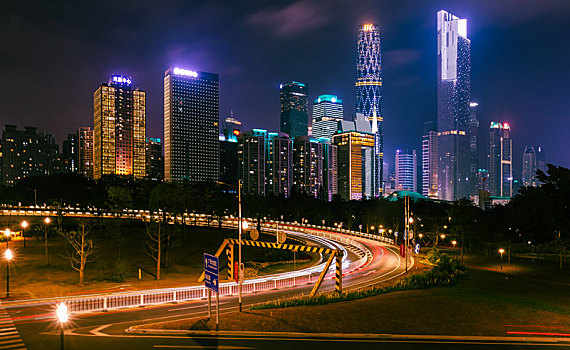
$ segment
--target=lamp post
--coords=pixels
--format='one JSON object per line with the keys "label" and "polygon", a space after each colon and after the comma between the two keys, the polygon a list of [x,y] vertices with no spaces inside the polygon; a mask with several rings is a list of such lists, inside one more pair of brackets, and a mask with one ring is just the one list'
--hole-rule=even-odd
{"label": "lamp post", "polygon": [[6,286],[6,298],[8,298],[10,297],[9,286],[9,281],[10,277],[9,272],[9,264],[13,257],[13,253],[12,252],[8,247],[5,252],[6,268],[7,281]]}
{"label": "lamp post", "polygon": [[56,314],[59,321],[61,334],[60,339],[61,339],[60,344],[60,350],[64,350],[64,325],[68,320],[69,316],[68,315],[68,309],[64,302],[62,302],[57,305]]}
{"label": "lamp post", "polygon": [[8,250],[9,246],[9,241],[11,234],[11,232],[9,228],[7,228],[4,232],[4,234],[6,238],[6,247]]}
{"label": "lamp post", "polygon": [[21,224],[22,228],[23,228],[22,232],[22,236],[24,241],[24,249],[26,246],[26,241],[25,230],[28,226],[28,225],[27,221],[24,220]]}
{"label": "lamp post", "polygon": [[420,245],[422,243],[422,239],[423,235],[422,233],[419,233],[418,236],[420,239]]}
{"label": "lamp post", "polygon": [[500,260],[500,264],[501,262],[500,266],[501,270],[503,269],[503,253],[506,251],[502,248],[501,248],[497,251],[499,251],[501,257]]}
{"label": "lamp post", "polygon": [[454,240],[451,242],[454,248],[455,248],[455,247],[457,243],[457,242],[458,241]]}
{"label": "lamp post", "polygon": [[48,246],[48,225],[50,224],[51,220],[48,216],[44,220],[45,225],[44,226],[44,232],[45,234],[44,241],[45,259],[46,265],[49,265]]}

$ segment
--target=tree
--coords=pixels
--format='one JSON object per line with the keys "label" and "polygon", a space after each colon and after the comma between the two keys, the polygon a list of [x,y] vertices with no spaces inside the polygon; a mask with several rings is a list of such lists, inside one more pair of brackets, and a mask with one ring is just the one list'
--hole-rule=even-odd
{"label": "tree", "polygon": [[107,197],[107,204],[114,213],[115,217],[113,225],[106,231],[111,241],[117,248],[117,258],[120,258],[121,254],[121,245],[124,239],[121,226],[122,222],[121,216],[123,209],[131,208],[133,204],[132,194],[129,190],[123,187],[113,186],[107,190],[108,199]]}
{"label": "tree", "polygon": [[75,231],[69,231],[63,230],[59,232],[66,240],[68,242],[71,249],[66,249],[68,258],[72,268],[79,272],[79,284],[84,285],[84,276],[85,268],[88,263],[93,261],[92,256],[95,250],[92,240],[89,235],[92,227],[86,218],[81,218],[79,221],[79,230]]}
{"label": "tree", "polygon": [[154,231],[152,226],[152,216],[153,218],[155,213],[151,212],[151,223],[146,226],[147,236],[145,254],[152,258],[156,263],[156,279],[160,279],[161,266],[164,235],[163,235],[161,230],[160,219],[157,222],[157,229],[158,230]]}

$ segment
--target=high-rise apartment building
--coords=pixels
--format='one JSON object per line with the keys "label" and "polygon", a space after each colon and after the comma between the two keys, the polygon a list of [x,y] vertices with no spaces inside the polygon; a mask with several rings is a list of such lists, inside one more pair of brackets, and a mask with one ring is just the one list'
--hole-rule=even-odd
{"label": "high-rise apartment building", "polygon": [[469,144],[469,156],[468,193],[470,196],[474,196],[478,194],[477,187],[477,174],[479,167],[478,156],[478,134],[479,124],[478,107],[478,103],[474,102],[470,102],[470,115],[468,132]]}
{"label": "high-rise apartment building", "polygon": [[395,172],[396,190],[417,191],[417,159],[415,150],[401,150],[397,149],[395,157]]}
{"label": "high-rise apartment building", "polygon": [[508,123],[491,122],[490,128],[489,168],[489,188],[491,196],[508,197],[512,197],[513,193],[512,153],[512,146],[511,129]]}
{"label": "high-rise apartment building", "polygon": [[372,132],[375,136],[375,147],[374,145],[375,160],[369,175],[373,177],[373,196],[379,196],[382,191],[383,143],[383,134],[382,73],[381,44],[380,31],[378,25],[370,23],[365,23],[359,28],[358,35],[357,48],[355,106],[356,113],[362,114],[371,122]]}
{"label": "high-rise apartment building", "polygon": [[55,139],[53,135],[40,132],[34,127],[25,127],[24,130],[18,130],[16,125],[5,125],[0,142],[1,143],[2,169],[1,173],[2,177],[1,183],[6,186],[13,186],[17,181],[30,176],[50,175],[63,172],[59,150],[59,146],[55,143]]}
{"label": "high-rise apartment building", "polygon": [[459,18],[445,11],[438,11],[437,16],[437,43],[438,63],[437,94],[438,154],[439,159],[438,164],[438,195],[440,199],[451,201],[470,196],[471,182],[476,179],[471,179],[469,129],[470,131],[470,84],[471,74],[470,41],[467,36],[467,20]]}
{"label": "high-rise apartment building", "polygon": [[429,121],[424,124],[424,134],[422,138],[422,194],[425,196],[433,199],[438,198],[438,152],[437,142],[438,140],[437,127],[435,122]]}
{"label": "high-rise apartment building", "polygon": [[309,196],[317,198],[323,189],[323,144],[316,139],[306,136],[300,136],[294,139],[294,148],[293,152],[294,162],[294,172],[293,170],[294,186],[299,192]]}
{"label": "high-rise apartment building", "polygon": [[180,68],[172,68],[165,71],[164,82],[164,138],[165,180],[170,182],[185,180],[192,182],[218,180],[219,169],[219,86],[217,74],[193,71]]}
{"label": "high-rise apartment building", "polygon": [[68,134],[67,139],[62,142],[62,164],[65,172],[77,173],[79,170],[78,162],[79,158],[79,142],[77,133],[71,133],[73,134]]}
{"label": "high-rise apartment building", "polygon": [[320,138],[319,141],[323,146],[323,177],[324,199],[330,201],[333,199],[333,196],[338,195],[338,165],[337,146],[332,144],[330,139],[326,138]]}
{"label": "high-rise apartment building", "polygon": [[293,184],[293,142],[286,133],[278,133],[266,132],[265,146],[266,152],[266,193],[271,194],[275,196],[282,195],[286,198],[290,197]]}
{"label": "high-rise apartment building", "polygon": [[132,81],[130,77],[113,75],[108,82],[101,85],[94,93],[94,127],[93,146],[94,150],[93,165],[93,175],[95,179],[99,179],[103,176],[112,174],[133,176],[137,178],[143,178],[146,174],[146,156],[145,152],[146,142],[146,93],[138,89],[132,89]]}
{"label": "high-rise apartment building", "polygon": [[94,155],[93,140],[93,130],[89,127],[80,127],[78,131],[79,139],[79,158],[78,163],[79,169],[79,173],[88,178],[93,178],[93,159]]}
{"label": "high-rise apartment building", "polygon": [[160,138],[146,138],[146,175],[149,179],[156,180],[162,180],[164,177],[164,163],[162,147],[162,142]]}
{"label": "high-rise apartment building", "polygon": [[531,186],[536,187],[537,185],[536,175],[537,165],[536,153],[534,147],[531,145],[527,145],[523,153],[522,170],[522,186]]}
{"label": "high-rise apartment building", "polygon": [[265,148],[267,133],[265,130],[255,130],[242,133],[238,138],[238,176],[243,182],[243,192],[262,196],[266,195],[265,188],[266,152]]}
{"label": "high-rise apartment building", "polygon": [[280,85],[280,99],[281,103],[280,126],[280,131],[289,135],[290,138],[293,139],[298,136],[308,135],[308,97],[307,99],[308,89],[305,83],[294,81],[290,81]]}
{"label": "high-rise apartment building", "polygon": [[479,191],[484,191],[489,192],[489,171],[486,169],[480,168],[482,169],[478,169],[477,178],[477,188],[479,194]]}
{"label": "high-rise apartment building", "polygon": [[373,168],[376,161],[375,152],[375,134],[371,133],[355,131],[348,131],[333,135],[333,144],[337,146],[338,168],[338,191],[340,196],[346,200],[360,200],[364,198],[370,198],[374,196],[374,185]]}
{"label": "high-rise apartment building", "polygon": [[313,106],[312,129],[312,136],[315,138],[325,138],[332,139],[332,135],[336,133],[338,129],[338,122],[343,120],[343,101],[336,96],[326,94],[328,95],[320,95],[316,100],[315,98]]}

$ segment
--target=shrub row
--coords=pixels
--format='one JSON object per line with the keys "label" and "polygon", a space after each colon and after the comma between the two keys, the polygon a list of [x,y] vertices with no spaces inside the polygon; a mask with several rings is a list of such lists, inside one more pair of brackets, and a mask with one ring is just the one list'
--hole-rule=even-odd
{"label": "shrub row", "polygon": [[301,295],[285,299],[279,299],[265,303],[252,306],[251,309],[266,309],[281,308],[297,306],[320,305],[337,302],[354,300],[397,291],[420,289],[453,285],[468,274],[465,266],[456,259],[453,259],[446,255],[436,250],[428,253],[428,261],[436,265],[431,270],[424,272],[404,277],[392,285],[380,287],[369,287],[341,293],[332,292],[322,293],[312,297]]}

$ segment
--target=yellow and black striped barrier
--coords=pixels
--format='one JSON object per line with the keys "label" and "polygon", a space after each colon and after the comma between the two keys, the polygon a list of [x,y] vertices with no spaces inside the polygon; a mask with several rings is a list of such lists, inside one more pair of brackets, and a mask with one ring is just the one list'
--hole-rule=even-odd
{"label": "yellow and black striped barrier", "polygon": [[342,255],[340,254],[334,254],[336,255],[336,259],[335,280],[335,291],[338,293],[342,293]]}
{"label": "yellow and black striped barrier", "polygon": [[229,243],[226,247],[226,253],[228,261],[228,279],[231,280],[234,278],[234,245]]}
{"label": "yellow and black striped barrier", "polygon": [[[249,240],[242,240],[242,244],[248,246],[260,247],[265,248],[280,249],[293,251],[308,252],[327,254],[331,254],[336,250],[329,248],[325,248],[313,246],[309,246],[288,244],[282,244],[270,242],[264,242]],[[229,238],[227,240],[230,245],[237,244],[239,243],[239,239]]]}

